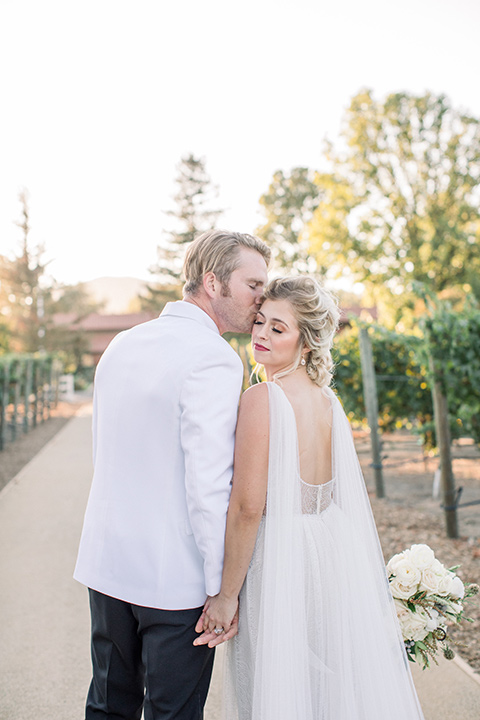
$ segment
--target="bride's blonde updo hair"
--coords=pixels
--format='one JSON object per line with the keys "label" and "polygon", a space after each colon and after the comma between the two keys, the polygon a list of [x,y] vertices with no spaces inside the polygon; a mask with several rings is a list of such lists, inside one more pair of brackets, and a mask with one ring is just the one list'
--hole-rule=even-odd
{"label": "bride's blonde updo hair", "polygon": [[298,367],[302,358],[302,351],[305,346],[310,350],[304,354],[307,374],[314,383],[321,387],[325,387],[330,384],[334,364],[331,355],[333,340],[337,330],[340,313],[335,297],[312,278],[307,276],[277,278],[270,282],[263,292],[262,302],[266,300],[287,300],[291,305],[300,333],[298,355],[293,365],[288,371],[278,374],[278,378],[294,372]]}

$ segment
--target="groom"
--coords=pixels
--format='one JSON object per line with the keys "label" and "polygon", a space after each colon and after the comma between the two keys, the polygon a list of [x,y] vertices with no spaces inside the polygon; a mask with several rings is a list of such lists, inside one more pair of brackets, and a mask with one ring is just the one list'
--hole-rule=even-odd
{"label": "groom", "polygon": [[93,421],[94,473],[74,577],[89,588],[92,626],[92,654],[93,674],[86,705],[86,719],[140,720],[143,706],[146,720],[201,720],[211,675],[214,651],[205,646],[194,647],[195,626],[207,596],[219,593],[223,559],[225,523],[230,490],[237,408],[243,375],[242,362],[221,335],[226,332],[250,333],[266,279],[270,252],[262,240],[246,234],[212,231],[197,237],[186,252],[184,300],[167,304],[160,317],[118,335],[103,355],[96,372]]}

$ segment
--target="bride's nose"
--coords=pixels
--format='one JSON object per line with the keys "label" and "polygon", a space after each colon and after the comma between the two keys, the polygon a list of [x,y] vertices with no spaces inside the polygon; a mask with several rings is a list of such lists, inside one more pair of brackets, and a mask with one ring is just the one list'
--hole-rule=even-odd
{"label": "bride's nose", "polygon": [[261,339],[266,339],[268,334],[266,326],[266,324],[262,324],[259,328],[258,333],[258,338]]}

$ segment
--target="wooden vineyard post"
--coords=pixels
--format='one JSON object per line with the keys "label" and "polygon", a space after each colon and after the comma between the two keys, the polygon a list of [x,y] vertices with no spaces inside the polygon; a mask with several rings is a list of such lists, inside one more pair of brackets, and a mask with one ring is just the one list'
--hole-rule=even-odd
{"label": "wooden vineyard post", "polygon": [[23,428],[25,434],[29,431],[30,421],[30,399],[32,391],[33,375],[33,366],[34,362],[32,358],[27,358],[25,366],[25,373],[24,396],[24,404],[25,410],[24,415]]}
{"label": "wooden vineyard post", "polygon": [[451,439],[448,418],[448,406],[446,397],[435,369],[433,358],[430,355],[430,368],[433,376],[432,391],[436,436],[440,459],[440,484],[442,489],[443,503],[445,514],[447,537],[452,538],[458,538],[457,497],[452,465],[451,450]]}
{"label": "wooden vineyard post", "polygon": [[379,499],[385,497],[381,455],[381,443],[378,428],[378,401],[372,347],[371,341],[368,332],[368,328],[364,327],[360,329],[360,352],[364,398],[370,434],[373,460],[372,466],[374,467],[376,495]]}
{"label": "wooden vineyard post", "polygon": [[0,450],[4,450],[7,440],[7,409],[9,398],[10,368],[9,362],[2,363],[2,372],[0,384]]}
{"label": "wooden vineyard post", "polygon": [[22,372],[21,362],[17,361],[13,363],[14,372],[11,380],[11,384],[13,392],[13,409],[11,423],[11,438],[13,442],[17,436],[18,414],[18,410],[20,402],[20,395]]}

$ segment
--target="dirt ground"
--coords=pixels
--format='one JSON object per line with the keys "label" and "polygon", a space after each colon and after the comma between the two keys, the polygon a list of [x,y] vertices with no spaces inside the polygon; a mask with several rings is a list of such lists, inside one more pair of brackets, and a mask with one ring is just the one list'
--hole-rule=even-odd
{"label": "dirt ground", "polygon": [[[444,513],[441,507],[442,497],[432,498],[435,471],[438,467],[438,460],[433,457],[424,462],[421,450],[415,437],[401,432],[384,436],[383,441],[385,499],[376,499],[375,494],[375,483],[371,460],[368,436],[356,432],[356,445],[365,477],[385,559],[415,543],[426,543],[433,549],[438,559],[447,567],[462,565],[457,572],[463,581],[480,584],[480,504],[457,509],[460,539],[450,539],[446,536]],[[470,441],[463,440],[453,445],[453,466],[457,489],[463,487],[460,503],[480,500],[480,452]],[[464,622],[451,630],[450,635],[454,642],[453,649],[476,670],[480,673],[480,596],[476,595],[466,607],[466,616],[473,619],[473,623]]]}
{"label": "dirt ground", "polygon": [[[480,583],[480,504],[458,509],[460,539],[450,539],[446,537],[444,514],[441,508],[441,497],[432,498],[434,474],[439,462],[434,458],[424,460],[416,437],[401,432],[383,436],[384,478],[386,499],[375,498],[375,485],[371,461],[369,439],[365,433],[357,432],[355,439],[358,453],[365,477],[386,562],[394,554],[416,543],[426,543],[434,550],[438,559],[448,567],[461,564],[458,574],[464,581]],[[59,403],[51,418],[7,446],[0,454],[0,489],[19,472],[24,465],[58,432],[79,407],[80,403]],[[480,452],[471,442],[461,441],[453,446],[454,470],[457,487],[463,487],[461,502],[480,500]],[[466,622],[451,631],[451,637],[457,645],[456,652],[480,673],[480,596],[476,596],[467,607],[467,615],[475,621],[471,624]]]}

